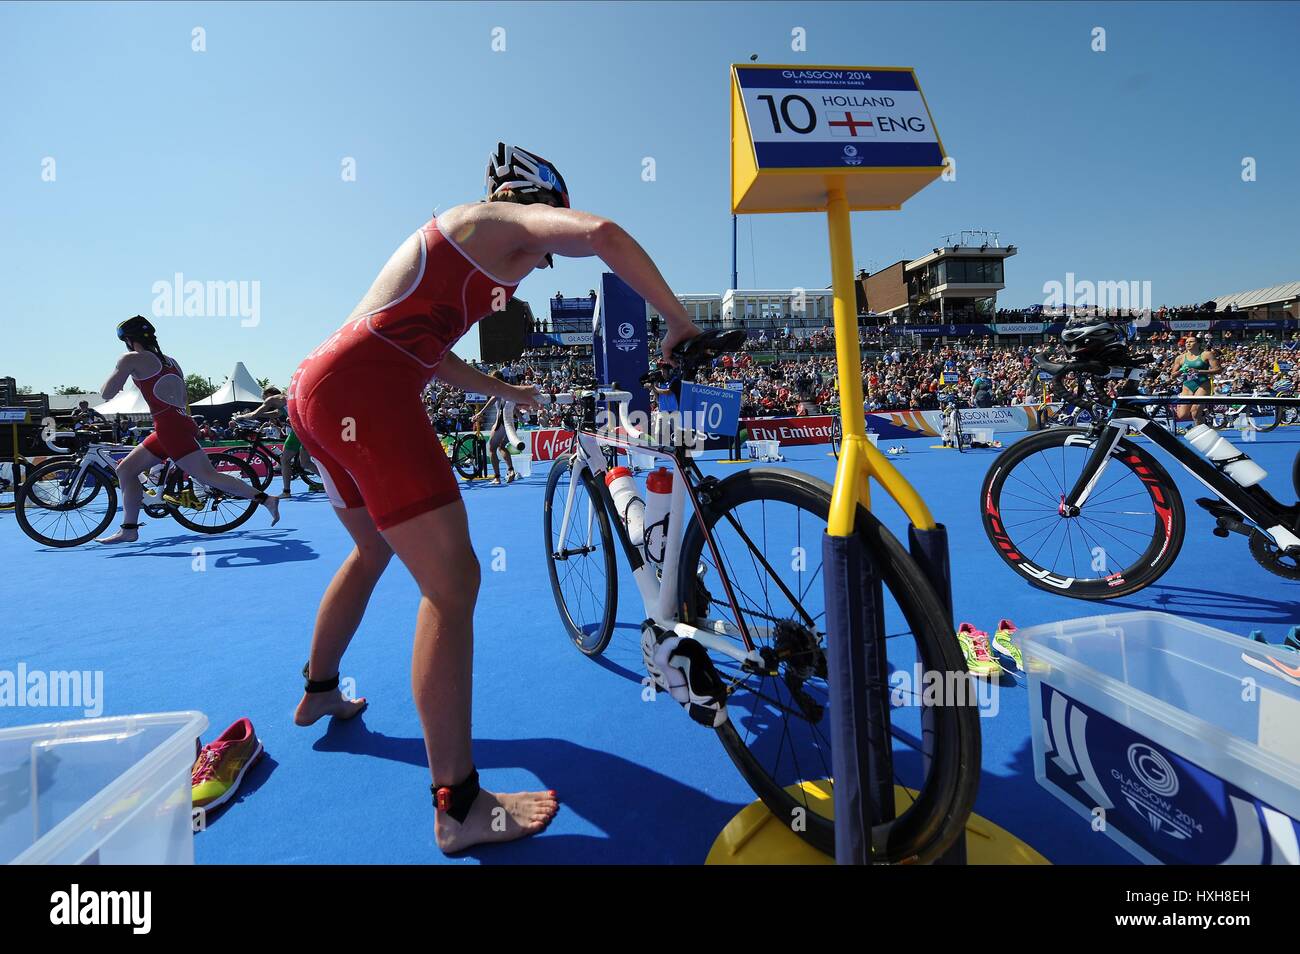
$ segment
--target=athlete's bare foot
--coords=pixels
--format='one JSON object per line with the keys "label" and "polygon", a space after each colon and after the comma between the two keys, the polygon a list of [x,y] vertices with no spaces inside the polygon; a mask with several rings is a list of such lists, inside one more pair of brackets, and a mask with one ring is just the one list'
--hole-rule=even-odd
{"label": "athlete's bare foot", "polygon": [[260,503],[271,513],[272,517],[271,526],[275,526],[278,522],[279,518],[279,509],[280,497],[273,495],[269,495]]}
{"label": "athlete's bare foot", "polygon": [[444,812],[437,812],[435,835],[438,844],[444,853],[452,853],[464,850],[477,844],[503,842],[519,839],[542,831],[556,815],[560,804],[554,791],[495,794],[483,789],[476,798],[464,823],[458,823]]}
{"label": "athlete's bare foot", "polygon": [[137,542],[139,537],[138,530],[134,529],[120,528],[117,532],[109,536],[97,539],[96,542],[106,545]]}
{"label": "athlete's bare foot", "polygon": [[299,726],[309,726],[326,716],[332,716],[344,720],[352,719],[367,708],[367,700],[363,697],[354,701],[344,698],[339,690],[335,689],[329,692],[305,693],[295,712],[294,723]]}

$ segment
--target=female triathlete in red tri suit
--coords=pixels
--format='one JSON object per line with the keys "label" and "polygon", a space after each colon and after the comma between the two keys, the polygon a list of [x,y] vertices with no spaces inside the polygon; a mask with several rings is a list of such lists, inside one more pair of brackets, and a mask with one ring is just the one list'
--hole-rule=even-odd
{"label": "female triathlete in red tri suit", "polygon": [[120,392],[128,377],[133,378],[153,414],[154,430],[145,440],[117,464],[116,473],[122,496],[123,520],[118,532],[97,541],[104,544],[130,543],[138,540],[138,517],[143,495],[139,475],[169,458],[195,480],[205,485],[245,499],[255,499],[272,513],[272,526],[278,521],[278,498],[261,492],[236,477],[215,471],[197,438],[197,426],[188,413],[184,376],[175,360],[163,354],[158,343],[154,326],[145,317],[137,315],[117,325],[117,336],[129,349],[119,360],[113,373],[101,390],[105,400],[109,400]]}
{"label": "female triathlete in red tri suit", "polygon": [[372,591],[394,552],[412,574],[421,591],[412,658],[412,690],[424,731],[436,808],[435,837],[443,851],[457,851],[481,842],[512,840],[542,830],[559,808],[554,792],[495,794],[479,787],[471,751],[473,612],[481,578],[456,480],[423,406],[420,394],[433,376],[458,388],[526,406],[537,402],[536,387],[516,387],[475,370],[451,352],[452,345],[489,312],[503,310],[519,282],[534,269],[551,263],[551,254],[576,257],[598,256],[668,320],[664,356],[675,344],[698,333],[650,257],[628,233],[608,219],[571,209],[565,182],[547,161],[522,149],[499,143],[487,166],[487,200],[452,207],[418,229],[396,250],[345,324],[306,358],[289,384],[289,412],[295,431],[316,461],[334,507],[355,544],[325,592],[317,616],[304,694],[294,718],[307,726],[326,715],[350,718],[365,707],[365,700],[345,700],[337,690],[340,661],[361,620]]}

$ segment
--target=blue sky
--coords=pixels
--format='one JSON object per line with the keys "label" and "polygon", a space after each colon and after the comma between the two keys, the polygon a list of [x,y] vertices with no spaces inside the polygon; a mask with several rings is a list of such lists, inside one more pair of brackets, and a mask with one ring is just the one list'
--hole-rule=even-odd
{"label": "blue sky", "polygon": [[[258,324],[230,317],[160,317],[161,342],[187,369],[220,380],[237,360],[283,384],[297,362],[344,319],[394,248],[434,210],[479,197],[486,155],[499,137],[550,157],[567,178],[577,206],[614,218],[641,240],[678,292],[719,292],[729,284],[728,65],[758,55],[760,62],[915,66],[948,153],[957,159],[957,180],[933,184],[896,212],[854,214],[855,260],[870,270],[925,251],[962,227],[995,229],[1021,252],[1008,262],[1004,305],[1038,303],[1048,280],[1151,281],[1154,302],[1176,304],[1300,278],[1297,212],[1300,208],[1300,86],[1293,73],[1300,4],[596,4],[0,4],[0,282],[0,371],[40,390],[71,384],[98,388],[119,351],[111,329],[124,317],[153,308],[155,282],[185,280],[258,283]],[[824,216],[807,214],[740,218],[740,285],[747,287],[825,286],[830,281]],[[519,291],[541,314],[556,289],[579,295],[595,284],[600,264],[570,259],[527,279]],[[791,30],[806,29],[808,52],[791,52]],[[1093,27],[1106,29],[1106,52],[1091,50]],[[1242,182],[1241,162],[1257,161],[1257,182]],[[645,156],[656,161],[656,181],[640,178]],[[356,160],[355,182],[340,176],[346,156]],[[205,32],[206,52],[191,50],[196,26]],[[505,29],[505,51],[491,48],[496,27]]]}

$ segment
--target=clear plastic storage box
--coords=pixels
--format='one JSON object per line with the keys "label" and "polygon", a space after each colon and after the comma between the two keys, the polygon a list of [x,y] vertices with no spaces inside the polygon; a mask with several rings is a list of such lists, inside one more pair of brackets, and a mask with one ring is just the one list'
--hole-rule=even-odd
{"label": "clear plastic storage box", "polygon": [[196,711],[79,720],[0,730],[0,864],[193,864],[191,773],[198,736],[208,726],[207,718]]}
{"label": "clear plastic storage box", "polygon": [[1018,633],[1029,679],[1033,755],[1036,780],[1088,819],[1093,830],[1108,836],[1146,863],[1300,864],[1300,692],[1300,653],[1275,645],[1267,645],[1163,613],[1137,612],[1077,619],[1027,628]]}

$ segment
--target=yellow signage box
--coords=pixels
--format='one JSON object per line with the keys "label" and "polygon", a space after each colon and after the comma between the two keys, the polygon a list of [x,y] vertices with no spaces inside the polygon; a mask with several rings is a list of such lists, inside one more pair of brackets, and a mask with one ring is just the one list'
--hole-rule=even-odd
{"label": "yellow signage box", "polygon": [[732,213],[808,212],[828,210],[828,188],[842,188],[851,211],[898,210],[904,201],[943,174],[945,151],[912,68],[755,65],[732,65],[731,136]]}

